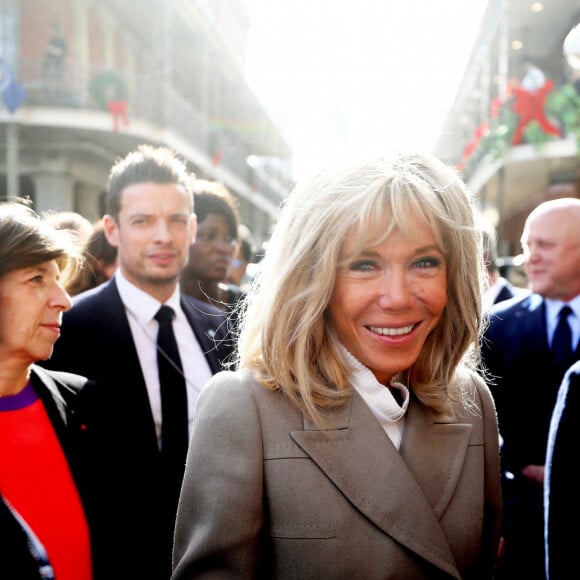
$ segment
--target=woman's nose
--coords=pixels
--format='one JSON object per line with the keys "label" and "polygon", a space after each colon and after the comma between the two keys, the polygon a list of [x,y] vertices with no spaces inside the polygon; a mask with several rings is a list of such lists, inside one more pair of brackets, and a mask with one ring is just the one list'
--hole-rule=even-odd
{"label": "woman's nose", "polygon": [[390,271],[380,276],[379,289],[379,303],[382,308],[400,308],[408,305],[411,294],[409,283],[403,273],[399,272]]}
{"label": "woman's nose", "polygon": [[57,283],[51,297],[50,304],[53,307],[59,308],[65,311],[69,311],[72,307],[72,301],[70,296],[61,284]]}

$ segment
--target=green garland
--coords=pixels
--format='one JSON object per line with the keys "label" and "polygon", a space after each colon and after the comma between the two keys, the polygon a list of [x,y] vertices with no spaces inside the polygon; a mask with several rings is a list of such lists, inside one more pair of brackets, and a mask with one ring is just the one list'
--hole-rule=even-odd
{"label": "green garland", "polygon": [[89,89],[91,96],[100,108],[107,110],[109,101],[127,100],[127,89],[125,83],[118,74],[112,71],[97,73],[91,80]]}
{"label": "green garland", "polygon": [[577,93],[575,86],[571,83],[567,83],[554,91],[549,95],[546,104],[546,112],[555,117],[561,122],[565,131],[568,135],[574,135],[580,149],[580,94]]}

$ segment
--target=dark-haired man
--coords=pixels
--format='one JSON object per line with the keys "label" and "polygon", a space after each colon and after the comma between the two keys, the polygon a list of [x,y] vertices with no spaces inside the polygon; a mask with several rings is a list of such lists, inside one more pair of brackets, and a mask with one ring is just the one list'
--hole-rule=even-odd
{"label": "dark-haired man", "polygon": [[[94,406],[94,424],[100,425],[99,432],[92,434],[99,452],[108,456],[113,477],[94,475],[111,499],[99,515],[102,529],[94,545],[107,556],[100,555],[99,561],[107,562],[107,578],[151,578],[157,580],[169,578],[171,573],[171,550],[176,509],[188,440],[188,432],[197,396],[207,380],[224,365],[231,352],[231,345],[226,341],[224,317],[216,308],[179,293],[179,277],[188,259],[189,246],[195,239],[196,228],[190,175],[185,165],[170,149],[142,146],[114,164],[109,177],[104,225],[107,238],[118,251],[118,268],[111,281],[76,296],[72,310],[64,317],[61,338],[49,364],[54,368],[77,372],[99,382],[100,396]],[[158,316],[162,305],[172,309],[169,319],[178,348],[177,360],[157,343],[161,320]],[[176,370],[178,383],[169,391],[163,387],[163,360]],[[168,393],[182,403],[177,405],[180,416],[169,415]],[[167,459],[175,439],[180,439],[180,450]]]}

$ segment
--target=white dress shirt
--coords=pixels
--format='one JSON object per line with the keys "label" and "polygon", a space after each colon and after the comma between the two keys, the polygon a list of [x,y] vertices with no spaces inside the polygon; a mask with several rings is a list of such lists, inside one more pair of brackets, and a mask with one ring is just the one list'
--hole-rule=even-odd
{"label": "white dress shirt", "polygon": [[[118,269],[114,274],[121,299],[126,309],[133,338],[146,385],[158,439],[160,443],[162,419],[160,386],[157,363],[157,341],[158,323],[154,318],[161,305],[159,301],[129,282]],[[175,311],[173,327],[179,351],[186,382],[188,405],[188,415],[190,432],[197,398],[206,382],[212,377],[212,372],[206,359],[180,304],[180,291],[177,285],[175,292],[165,303]]]}

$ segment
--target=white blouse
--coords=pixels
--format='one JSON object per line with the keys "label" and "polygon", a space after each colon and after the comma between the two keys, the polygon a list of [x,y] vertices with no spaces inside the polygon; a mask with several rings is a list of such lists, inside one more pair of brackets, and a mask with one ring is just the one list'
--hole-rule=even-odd
{"label": "white blouse", "polygon": [[362,397],[367,405],[397,449],[400,449],[404,430],[405,416],[409,402],[409,391],[407,387],[397,382],[392,382],[390,386],[400,392],[402,402],[400,406],[389,388],[377,381],[372,371],[357,360],[345,347],[341,345],[345,357],[354,369],[350,378],[353,386]]}

